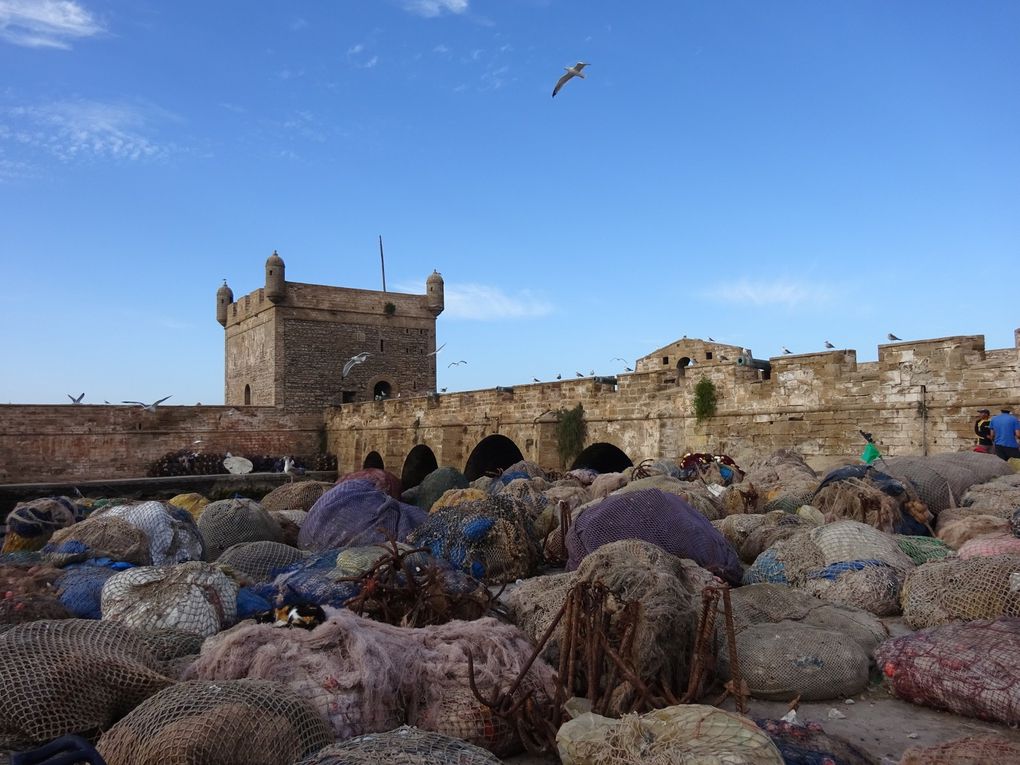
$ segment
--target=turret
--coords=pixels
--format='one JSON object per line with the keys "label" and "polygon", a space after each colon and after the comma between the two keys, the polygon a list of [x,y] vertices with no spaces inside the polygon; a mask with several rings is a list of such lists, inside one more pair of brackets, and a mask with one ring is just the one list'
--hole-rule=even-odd
{"label": "turret", "polygon": [[437,316],[443,311],[445,306],[444,297],[444,282],[439,272],[434,270],[427,280],[426,285],[427,308],[433,316]]}
{"label": "turret", "polygon": [[286,298],[285,277],[285,265],[283,260],[274,249],[273,253],[267,260],[265,266],[265,295],[271,302],[276,303],[282,302]]}
{"label": "turret", "polygon": [[228,308],[233,301],[233,294],[224,278],[222,286],[217,290],[216,297],[216,319],[224,328],[227,324]]}

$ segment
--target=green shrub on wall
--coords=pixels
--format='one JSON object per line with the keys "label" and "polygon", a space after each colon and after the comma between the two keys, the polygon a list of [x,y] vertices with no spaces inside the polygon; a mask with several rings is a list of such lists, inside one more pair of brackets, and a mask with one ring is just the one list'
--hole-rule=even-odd
{"label": "green shrub on wall", "polygon": [[563,465],[568,466],[583,450],[587,433],[583,405],[579,402],[573,409],[561,409],[557,412],[559,417],[556,427],[557,450]]}
{"label": "green shrub on wall", "polygon": [[717,392],[714,383],[703,376],[696,385],[694,389],[693,407],[696,419],[699,423],[706,419],[715,415],[717,404]]}

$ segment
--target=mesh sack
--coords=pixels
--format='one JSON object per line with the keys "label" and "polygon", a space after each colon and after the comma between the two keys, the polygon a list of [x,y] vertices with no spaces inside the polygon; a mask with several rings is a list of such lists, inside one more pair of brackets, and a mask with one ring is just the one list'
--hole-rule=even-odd
{"label": "mesh sack", "polygon": [[210,504],[210,500],[199,493],[192,492],[176,495],[167,502],[188,512],[197,523],[206,506]]}
{"label": "mesh sack", "polygon": [[47,742],[62,735],[75,733],[90,737],[107,728],[142,701],[173,682],[156,671],[158,662],[138,634],[122,625],[84,620],[67,619],[59,621],[39,621],[14,627],[0,635],[0,744],[0,748],[26,748]]}
{"label": "mesh sack", "polygon": [[905,750],[898,765],[986,765],[991,762],[1000,765],[1020,765],[1020,744],[1000,736],[990,737],[965,737],[927,747],[912,747]]}
{"label": "mesh sack", "polygon": [[663,708],[641,715],[627,715],[618,721],[591,713],[584,713],[562,725],[557,735],[557,746],[563,765],[674,765],[678,763],[696,763],[700,765],[783,765],[782,756],[769,737],[748,718],[708,706],[691,704]]}
{"label": "mesh sack", "polygon": [[901,604],[905,620],[914,629],[939,625],[954,621],[996,618],[1000,616],[1020,616],[1020,581],[1020,556],[1003,555],[992,557],[979,557],[963,560],[955,558],[926,563],[908,574],[901,591]]}
{"label": "mesh sack", "polygon": [[138,629],[178,629],[205,636],[212,635],[236,621],[236,601],[239,587],[237,583],[210,564],[194,561],[175,566],[134,568],[114,575],[104,585],[101,596],[102,619],[118,621]]}
{"label": "mesh sack", "polygon": [[101,593],[106,581],[115,574],[115,570],[106,566],[75,564],[66,568],[56,581],[55,585],[60,601],[70,614],[77,618],[86,619],[101,619]]}
{"label": "mesh sack", "polygon": [[484,500],[489,494],[482,490],[470,487],[461,489],[451,489],[447,491],[432,504],[429,510],[430,514],[442,509],[450,507],[455,507],[466,502],[470,502]]}
{"label": "mesh sack", "polygon": [[320,749],[332,740],[328,725],[310,704],[279,683],[253,680],[239,680],[230,682],[193,682],[179,683],[156,694],[138,706],[101,737],[97,749],[109,765],[277,765],[294,762]]}
{"label": "mesh sack", "polygon": [[285,483],[274,489],[263,497],[260,503],[264,510],[271,512],[277,512],[291,510],[302,510],[307,512],[322,495],[326,491],[332,487],[331,483],[308,480]]}
{"label": "mesh sack", "polygon": [[656,489],[679,496],[710,520],[716,520],[722,517],[723,513],[721,505],[704,483],[684,481],[664,474],[658,474],[631,481],[626,485],[617,490],[616,495],[644,489]]}
{"label": "mesh sack", "polygon": [[451,489],[461,489],[468,488],[469,483],[464,475],[454,468],[450,467],[441,467],[429,474],[424,478],[418,488],[417,501],[417,506],[427,513],[434,503],[447,491]]}
{"label": "mesh sack", "polygon": [[584,557],[602,545],[622,539],[640,539],[657,545],[677,557],[690,559],[729,582],[741,582],[742,568],[736,553],[719,531],[702,515],[680,497],[653,489],[648,489],[610,497],[583,510],[570,527],[565,539],[568,555],[567,570],[576,569]]}
{"label": "mesh sack", "polygon": [[329,745],[314,755],[302,761],[298,765],[377,765],[382,762],[391,765],[500,765],[501,761],[486,750],[458,739],[408,726],[402,726],[394,730],[383,733],[365,735],[340,743]]}
{"label": "mesh sack", "polygon": [[1012,473],[994,479],[985,483],[972,485],[965,494],[962,501],[963,506],[1001,517],[1008,517],[1016,508],[1020,507],[1020,474]]}
{"label": "mesh sack", "polygon": [[546,479],[546,473],[537,463],[527,460],[521,460],[507,467],[499,478],[504,484],[510,482],[507,480],[502,480],[508,475],[521,474],[529,479],[533,478]]}
{"label": "mesh sack", "polygon": [[303,560],[295,563],[278,573],[272,582],[256,589],[260,595],[268,599],[276,606],[310,604],[340,608],[360,591],[359,585],[352,581],[342,581],[351,574],[337,567],[338,550],[328,550],[312,554]]}
{"label": "mesh sack", "polygon": [[68,527],[77,522],[76,509],[69,499],[62,497],[49,497],[18,503],[6,516],[6,533],[1,552],[11,552],[19,550],[40,550],[56,530]]}
{"label": "mesh sack", "polygon": [[972,539],[991,534],[1007,533],[1011,527],[1009,521],[1005,518],[982,514],[963,516],[957,515],[956,511],[945,511],[940,515],[937,534],[938,538],[944,541],[950,548],[957,550]]}
{"label": "mesh sack", "polygon": [[878,616],[894,616],[901,612],[900,593],[904,577],[903,572],[879,561],[851,561],[835,564],[809,572],[803,586],[806,591],[819,598],[836,603],[866,610]]}
{"label": "mesh sack", "polygon": [[889,533],[906,533],[912,530],[924,530],[907,513],[905,505],[912,498],[903,483],[868,466],[849,466],[832,472],[826,478],[812,497],[811,504],[819,509],[827,522],[839,520],[853,520],[864,523]]}
{"label": "mesh sack", "polygon": [[499,584],[530,576],[534,573],[541,559],[540,547],[529,512],[524,506],[505,496],[495,495],[476,502],[465,503],[430,513],[424,522],[406,538],[410,546],[427,548],[434,557],[442,559],[475,578],[488,584]]}
{"label": "mesh sack", "polygon": [[921,499],[932,513],[937,514],[943,510],[960,505],[964,495],[973,484],[985,482],[1008,473],[1008,466],[993,455],[986,455],[968,451],[959,453],[935,455],[930,457],[897,457],[884,459],[883,464],[889,474],[912,483]]}
{"label": "mesh sack", "polygon": [[884,675],[893,694],[911,702],[964,715],[1016,726],[1020,721],[1020,618],[1006,617],[994,621],[984,620],[943,625],[888,640],[876,649],[875,658]]}
{"label": "mesh sack", "polygon": [[261,541],[282,542],[282,530],[273,516],[254,500],[245,498],[234,498],[210,503],[205,509],[197,524],[205,544],[205,560],[214,561],[227,549],[236,544]]}
{"label": "mesh sack", "polygon": [[400,480],[397,476],[382,469],[374,468],[367,468],[362,470],[351,472],[338,479],[337,484],[350,480],[368,480],[379,490],[396,499],[400,498],[402,491],[402,485]]}
{"label": "mesh sack", "polygon": [[527,509],[533,519],[538,517],[546,508],[550,502],[543,491],[545,482],[540,479],[531,479],[522,477],[511,481],[505,484],[494,482],[493,486],[499,486],[498,490],[490,493],[506,497],[518,503]]}
{"label": "mesh sack", "polygon": [[809,529],[816,525],[800,516],[781,511],[772,511],[761,515],[763,522],[755,528],[750,531],[738,549],[741,560],[748,563],[752,562],[764,551],[779,541],[787,539],[802,531]]}
{"label": "mesh sack", "polygon": [[739,513],[728,515],[724,518],[713,521],[713,526],[718,529],[736,550],[740,550],[744,542],[753,531],[766,522],[766,514],[756,513]]}
{"label": "mesh sack", "polygon": [[120,505],[96,511],[94,516],[120,518],[144,532],[149,540],[149,549],[152,565],[159,566],[204,559],[203,539],[191,515],[177,507],[159,501],[150,501],[134,505]]}
{"label": "mesh sack", "polygon": [[1020,540],[1011,533],[1005,534],[985,535],[969,540],[958,549],[958,556],[963,559],[975,557],[987,557],[999,555],[1007,555],[1020,556]]}
{"label": "mesh sack", "polygon": [[255,582],[267,582],[272,580],[276,574],[295,563],[306,559],[307,553],[296,548],[274,541],[252,541],[233,545],[225,550],[217,560],[218,565],[230,568]]}
{"label": "mesh sack", "polygon": [[152,561],[148,536],[140,529],[118,517],[94,515],[65,529],[55,532],[43,550],[49,560],[58,566],[91,558],[105,557],[138,565],[151,565]]}
{"label": "mesh sack", "polygon": [[896,541],[901,550],[912,560],[915,565],[920,565],[931,560],[939,560],[953,556],[953,549],[942,540],[928,536],[898,535]]}
{"label": "mesh sack", "polygon": [[603,499],[626,485],[629,481],[628,475],[624,473],[606,473],[604,474],[599,474],[592,482],[589,488],[589,493],[592,499]]}
{"label": "mesh sack", "polygon": [[298,547],[298,540],[300,533],[300,529],[307,517],[307,511],[299,510],[287,510],[283,511],[274,511],[270,513],[281,527],[281,542],[292,547]]}
{"label": "mesh sack", "polygon": [[756,724],[767,733],[782,755],[785,765],[873,765],[874,761],[870,757],[842,738],[827,734],[818,722],[791,723],[784,720],[756,719]]}
{"label": "mesh sack", "polygon": [[389,537],[402,542],[410,532],[425,520],[426,514],[420,508],[405,504],[379,491],[371,482],[363,480],[351,480],[338,484],[323,494],[310,510],[301,528],[298,539],[300,548],[317,551],[353,545],[361,545],[385,542]]}

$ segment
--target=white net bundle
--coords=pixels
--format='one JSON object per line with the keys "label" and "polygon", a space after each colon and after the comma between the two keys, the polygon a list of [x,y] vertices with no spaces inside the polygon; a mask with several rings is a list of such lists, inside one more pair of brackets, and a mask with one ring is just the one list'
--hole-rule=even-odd
{"label": "white net bundle", "polygon": [[202,559],[204,552],[203,539],[191,516],[186,511],[164,502],[149,501],[133,505],[122,505],[101,509],[95,512],[92,517],[112,517],[124,520],[144,532],[148,538],[152,565],[160,566]]}
{"label": "white net bundle", "polygon": [[794,512],[801,504],[808,504],[819,483],[818,477],[813,469],[808,466],[801,455],[791,450],[781,449],[764,458],[751,463],[742,481],[736,485],[746,492],[751,488],[756,501],[756,508],[764,511],[779,510]]}
{"label": "white net bundle", "polygon": [[1020,616],[1020,555],[1002,555],[993,557],[977,557],[966,560],[956,558],[928,562],[909,573],[902,588],[901,601],[904,617],[908,624],[915,629],[944,624],[954,621],[996,618],[1000,616]]}

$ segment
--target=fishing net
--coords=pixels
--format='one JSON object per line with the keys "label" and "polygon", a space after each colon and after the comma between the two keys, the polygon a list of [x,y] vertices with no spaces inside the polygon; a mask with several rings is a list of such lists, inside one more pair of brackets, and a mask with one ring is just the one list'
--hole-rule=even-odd
{"label": "fishing net", "polygon": [[501,761],[486,750],[458,739],[408,726],[403,726],[387,732],[360,736],[341,743],[331,744],[297,765],[377,765],[382,762],[391,765],[500,765]]}
{"label": "fishing net", "polygon": [[216,561],[222,567],[227,567],[254,582],[267,582],[272,580],[277,573],[290,566],[307,558],[308,553],[278,542],[270,541],[255,541],[236,544],[226,549]]}
{"label": "fishing net", "polygon": [[784,720],[756,719],[756,724],[767,733],[779,750],[786,765],[873,765],[873,760],[859,749],[843,739],[826,733],[818,722],[792,723]]}
{"label": "fishing net", "polygon": [[756,509],[767,511],[776,510],[795,512],[800,505],[809,504],[819,482],[816,473],[810,468],[799,454],[791,450],[780,449],[765,458],[752,463],[747,471],[741,484],[747,484],[742,488],[747,492],[753,492],[757,502]]}
{"label": "fishing net", "polygon": [[70,614],[77,618],[88,619],[101,619],[101,593],[106,581],[116,573],[115,569],[103,565],[73,564],[63,569],[55,585],[60,601]]}
{"label": "fishing net", "polygon": [[378,468],[367,468],[346,474],[337,480],[337,484],[350,480],[368,480],[379,490],[398,500],[402,492],[401,480],[393,474]]}
{"label": "fishing net", "polygon": [[479,501],[465,503],[430,513],[425,521],[407,537],[408,543],[415,547],[426,547],[434,557],[448,561],[455,567],[488,584],[500,584],[533,575],[541,559],[541,550],[529,511],[526,507],[506,496],[494,495]]}
{"label": "fishing net", "polygon": [[55,583],[61,575],[59,570],[46,565],[32,566],[0,565],[0,633],[14,625],[44,619],[63,619],[72,616],[59,601]]}
{"label": "fishing net", "polygon": [[939,625],[954,621],[996,618],[1000,616],[1020,616],[1020,556],[1003,555],[992,557],[977,557],[966,560],[954,558],[926,563],[908,574],[902,588],[901,603],[905,620],[914,629]]}
{"label": "fishing net", "polygon": [[322,495],[326,491],[332,487],[330,483],[310,480],[285,483],[274,489],[263,497],[260,503],[265,511],[273,512],[291,510],[302,510],[307,512]]}
{"label": "fishing net", "polygon": [[592,499],[603,499],[626,485],[629,481],[628,475],[624,473],[605,473],[597,476],[592,482],[589,489],[589,493]]}
{"label": "fishing net", "polygon": [[18,503],[6,516],[6,530],[1,551],[6,553],[22,550],[40,551],[56,530],[68,527],[78,520],[75,506],[69,499],[62,497],[49,497]]}
{"label": "fishing net", "polygon": [[550,500],[548,500],[544,492],[546,482],[541,479],[531,479],[522,477],[501,485],[498,481],[493,484],[501,487],[492,494],[506,497],[525,507],[533,519],[538,518],[549,504]]}
{"label": "fishing net", "polygon": [[992,455],[969,451],[956,453],[935,455],[928,457],[895,457],[882,459],[883,470],[903,481],[909,481],[915,488],[920,498],[935,515],[948,508],[960,506],[965,493],[972,485],[982,483],[1007,474],[1010,470],[1003,461]]}
{"label": "fishing net", "polygon": [[[528,478],[547,479],[547,472],[539,465],[533,461],[525,460],[521,460],[507,467],[498,479],[505,484],[515,479],[516,476],[522,475]],[[511,476],[511,478],[506,477]]]}
{"label": "fishing net", "polygon": [[171,680],[158,672],[159,662],[139,634],[122,625],[84,620],[67,619],[56,621],[39,621],[14,627],[0,636],[0,748],[26,748],[47,742],[62,735],[75,733],[90,737],[104,730],[146,698],[171,684]]}
{"label": "fishing net", "polygon": [[312,507],[301,527],[298,539],[299,547],[306,550],[319,551],[352,545],[361,545],[387,541],[389,537],[402,542],[408,534],[425,520],[426,513],[419,508],[405,504],[376,489],[372,482],[358,479],[346,481],[335,486],[323,494]]}
{"label": "fishing net", "polygon": [[427,513],[434,503],[447,491],[451,489],[461,489],[468,488],[469,484],[465,476],[459,471],[451,467],[440,467],[427,475],[422,481],[418,488],[417,499],[417,506]]}
{"label": "fishing net", "polygon": [[777,510],[761,514],[762,522],[750,531],[737,549],[742,561],[751,563],[764,551],[779,541],[790,538],[802,531],[812,528],[817,524],[800,516]]}
{"label": "fishing net", "polygon": [[340,551],[333,549],[311,554],[278,573],[272,582],[256,588],[258,593],[269,600],[275,606],[310,604],[340,608],[360,591],[360,586],[353,581],[341,581],[350,578],[351,573],[337,567],[337,557]]}
{"label": "fishing net", "polygon": [[713,526],[719,530],[735,549],[739,551],[750,534],[766,522],[766,515],[761,513],[737,513],[730,514],[723,518],[713,521]]}
{"label": "fishing net", "polygon": [[940,560],[954,555],[953,549],[942,540],[927,536],[900,535],[896,537],[896,542],[900,548],[916,565],[920,565],[931,560]]}
{"label": "fishing net", "polygon": [[109,578],[102,589],[101,604],[103,619],[118,621],[134,628],[149,629],[174,628],[205,636],[212,635],[236,621],[237,583],[211,564],[195,561],[167,567],[140,567],[121,572]]}
{"label": "fishing net", "polygon": [[282,542],[282,530],[274,518],[254,500],[243,498],[234,498],[210,503],[205,509],[198,522],[198,527],[205,542],[205,556],[207,561],[215,561],[228,548],[236,544],[263,541]]}
{"label": "fishing net", "polygon": [[272,511],[271,514],[281,528],[281,542],[292,547],[298,547],[298,540],[300,533],[300,529],[307,517],[307,511],[299,510],[285,510],[283,511]]}
{"label": "fishing net", "polygon": [[903,571],[892,567],[880,561],[862,561],[858,560],[834,564],[809,572],[803,588],[814,596],[831,602],[867,610],[878,616],[893,616],[901,613],[900,594],[904,576]]}
{"label": "fishing net", "polygon": [[[519,739],[513,727],[480,705],[469,690],[467,653],[473,653],[477,688],[486,699],[510,687],[532,654],[532,646],[520,630],[490,618],[415,629],[395,627],[359,617],[342,610],[311,631],[277,629],[268,625],[243,624],[206,640],[199,657],[188,670],[187,677],[220,680],[247,677],[279,681],[307,699],[329,721],[337,739],[390,730],[404,723],[460,738],[502,755],[519,749]],[[555,678],[552,669],[540,660],[533,664],[513,699],[530,692],[536,703],[548,703],[554,694]]]}
{"label": "fishing net", "polygon": [[836,469],[827,475],[812,498],[812,504],[821,511],[826,522],[841,520],[855,520],[890,533],[920,534],[927,533],[927,527],[934,518],[917,498],[916,492],[900,481],[867,465],[853,465]]}
{"label": "fishing net", "polygon": [[661,474],[633,480],[615,493],[620,494],[647,489],[655,489],[679,496],[710,520],[717,520],[723,516],[721,505],[718,500],[708,489],[704,483],[683,481],[677,478]]}
{"label": "fishing net", "polygon": [[1020,723],[1020,618],[1006,617],[992,621],[983,620],[943,625],[885,641],[875,652],[875,659],[882,670],[893,694],[911,702],[970,716],[1014,726]]}
{"label": "fishing net", "polygon": [[942,513],[939,519],[937,536],[951,548],[957,550],[970,540],[988,535],[1009,533],[1011,523],[1006,518],[981,514],[960,516],[956,510],[949,510]]}
{"label": "fishing net", "polygon": [[168,503],[187,511],[197,523],[200,518],[205,507],[210,503],[209,499],[198,493],[184,493],[175,496],[168,501]]}
{"label": "fishing net", "polygon": [[1011,473],[987,482],[971,486],[964,495],[962,503],[964,507],[976,512],[1001,517],[1009,517],[1015,509],[1020,508],[1020,474]]}
{"label": "fishing net", "polygon": [[701,566],[731,583],[740,583],[742,568],[736,553],[719,531],[714,528],[709,520],[678,496],[652,488],[613,496],[584,509],[572,524],[565,538],[568,554],[567,570],[576,569],[585,556],[604,545],[622,539],[640,539],[655,544],[677,557],[692,559]]}
{"label": "fishing net", "polygon": [[118,518],[127,522],[144,532],[149,540],[149,549],[152,565],[159,566],[204,559],[203,538],[191,515],[186,511],[163,502],[149,501],[134,505],[123,505],[97,510],[89,520],[95,517],[109,517]]}
{"label": "fishing net", "polygon": [[679,705],[656,710],[642,715],[627,715],[618,721],[587,712],[563,724],[557,735],[557,745],[563,765],[673,765],[677,763],[697,763],[701,765],[783,765],[782,756],[767,734],[746,717],[705,705]]}
{"label": "fishing net", "polygon": [[114,560],[128,562],[135,565],[151,565],[152,561],[148,536],[144,532],[127,521],[116,517],[94,515],[67,528],[55,532],[50,541],[43,549],[48,559],[58,566],[91,558],[107,557]]}
{"label": "fishing net", "polygon": [[912,747],[905,750],[898,765],[987,765],[992,762],[1001,765],[1018,765],[1020,761],[1020,743],[998,736],[990,737],[965,737],[927,747]]}
{"label": "fishing net", "polygon": [[320,749],[332,740],[329,729],[319,713],[306,701],[282,684],[256,680],[238,680],[230,682],[192,682],[178,683],[148,698],[101,736],[97,749],[109,765],[277,765],[294,762]]}
{"label": "fishing net", "polygon": [[999,555],[1007,555],[1020,556],[1020,538],[1015,537],[1011,532],[991,535],[985,535],[969,540],[958,549],[958,556],[963,559],[975,557],[987,557]]}
{"label": "fishing net", "polygon": [[461,489],[451,489],[447,491],[432,504],[429,511],[430,514],[449,507],[455,507],[463,503],[468,502],[484,500],[488,495],[488,493],[480,489],[470,487]]}

